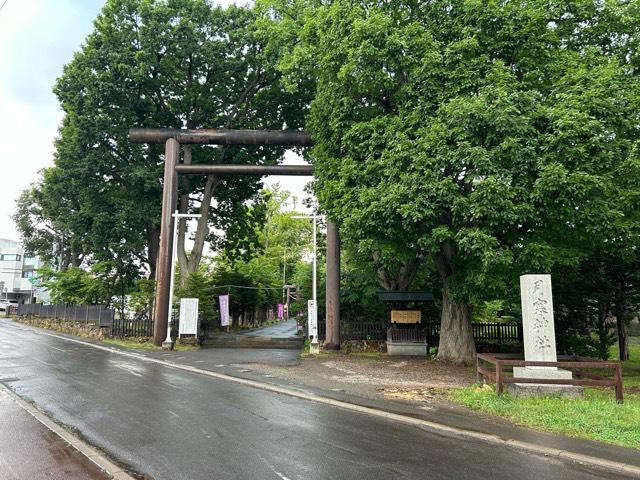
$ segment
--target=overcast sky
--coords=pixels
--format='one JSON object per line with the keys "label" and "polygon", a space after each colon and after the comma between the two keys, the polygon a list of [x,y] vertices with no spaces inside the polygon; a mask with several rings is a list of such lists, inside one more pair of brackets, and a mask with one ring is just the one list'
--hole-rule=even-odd
{"label": "overcast sky", "polygon": [[[73,52],[80,48],[85,38],[92,29],[92,24],[105,0],[7,0],[0,14],[0,238],[19,240],[19,236],[10,217],[14,211],[15,201],[21,192],[37,179],[39,170],[52,164],[53,141],[63,114],[51,90],[55,80],[62,72],[63,66],[72,59]],[[278,181],[295,195],[302,196],[302,190],[306,182],[304,178],[270,177],[268,184]],[[298,159],[292,158],[286,163],[300,163]],[[220,4],[234,3],[221,0]]]}

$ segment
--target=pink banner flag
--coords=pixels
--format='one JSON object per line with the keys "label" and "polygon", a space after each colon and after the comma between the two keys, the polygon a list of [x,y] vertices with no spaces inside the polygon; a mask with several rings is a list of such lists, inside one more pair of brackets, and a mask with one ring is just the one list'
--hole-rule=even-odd
{"label": "pink banner flag", "polygon": [[284,317],[284,305],[282,304],[278,304],[278,311],[277,315],[278,319],[283,319]]}
{"label": "pink banner flag", "polygon": [[229,326],[229,295],[219,295],[220,313],[220,320],[221,326]]}

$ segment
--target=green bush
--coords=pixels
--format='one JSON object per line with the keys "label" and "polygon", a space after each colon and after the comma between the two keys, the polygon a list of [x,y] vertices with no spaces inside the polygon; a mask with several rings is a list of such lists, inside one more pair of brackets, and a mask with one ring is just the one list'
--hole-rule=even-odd
{"label": "green bush", "polygon": [[584,335],[567,333],[556,336],[556,342],[558,354],[565,355],[573,355],[604,359],[605,360],[609,358],[609,348],[611,344],[606,337],[604,340],[602,337],[595,338],[589,335]]}

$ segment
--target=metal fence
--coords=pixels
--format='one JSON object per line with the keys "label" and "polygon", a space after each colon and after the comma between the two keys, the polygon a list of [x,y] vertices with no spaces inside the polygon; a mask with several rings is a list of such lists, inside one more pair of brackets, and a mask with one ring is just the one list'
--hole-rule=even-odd
{"label": "metal fence", "polygon": [[103,305],[73,305],[61,304],[45,305],[37,303],[35,304],[20,304],[17,309],[17,316],[30,316],[54,319],[60,319],[64,321],[71,321],[97,325],[100,327],[110,327],[114,322],[115,311]]}
{"label": "metal fence", "polygon": [[[497,322],[493,323],[472,323],[473,336],[477,343],[486,343],[495,342],[499,344],[508,343],[521,343],[523,339],[522,324],[514,322],[502,323]],[[391,325],[384,321],[342,321],[340,325],[341,340],[374,340],[383,341],[387,339],[387,328]],[[420,330],[420,339],[425,338],[430,345],[435,345],[439,341],[440,329],[440,322],[426,322],[415,327],[409,327],[409,330]],[[320,339],[326,338],[326,327],[325,320],[318,320],[318,335]]]}

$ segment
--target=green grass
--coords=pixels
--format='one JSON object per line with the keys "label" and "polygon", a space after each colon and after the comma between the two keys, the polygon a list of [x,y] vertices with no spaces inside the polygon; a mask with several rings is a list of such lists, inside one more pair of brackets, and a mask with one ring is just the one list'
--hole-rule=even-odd
{"label": "green grass", "polygon": [[640,394],[627,394],[623,405],[617,404],[611,393],[589,389],[585,393],[585,397],[581,399],[564,399],[551,397],[537,398],[520,398],[507,395],[498,396],[492,391],[483,391],[477,392],[472,388],[453,389],[449,391],[449,398],[473,409],[507,418],[516,424],[571,436],[580,437],[633,448],[640,449]]}
{"label": "green grass", "polygon": [[[640,391],[637,387],[640,383],[640,344],[631,344],[631,360],[623,363],[624,404],[620,405],[615,402],[613,389],[598,389],[586,388],[584,399],[564,399],[555,397],[529,398],[514,397],[507,394],[499,396],[493,391],[483,390],[473,387],[451,389],[446,393],[449,399],[476,410],[506,418],[516,424],[556,433],[640,449]],[[612,358],[616,358],[618,348],[612,348]]]}
{"label": "green grass", "polygon": [[[102,342],[107,344],[119,346],[125,348],[143,350],[154,350],[162,348],[158,347],[153,344],[154,343],[148,341],[144,342],[134,341],[136,340],[116,339],[111,338],[102,340]],[[200,347],[189,345],[183,345],[177,344],[174,346],[174,350],[181,351],[192,350],[197,349]]]}

